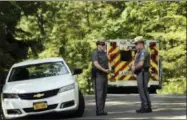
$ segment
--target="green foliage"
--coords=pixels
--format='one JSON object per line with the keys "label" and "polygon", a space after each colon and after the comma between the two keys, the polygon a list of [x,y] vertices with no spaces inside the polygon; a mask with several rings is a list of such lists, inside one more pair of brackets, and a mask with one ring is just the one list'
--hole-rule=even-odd
{"label": "green foliage", "polygon": [[184,77],[180,77],[178,78],[172,78],[168,80],[169,82],[163,84],[163,89],[161,90],[156,91],[160,94],[182,94],[187,93],[186,86],[186,78]]}
{"label": "green foliage", "polygon": [[88,68],[84,70],[84,73],[77,77],[79,78],[77,79],[79,83],[79,84],[82,89],[81,89],[83,93],[92,94],[93,94],[93,81],[91,79],[91,63],[90,63]]}
{"label": "green foliage", "polygon": [[[163,68],[163,79],[164,85],[163,90],[159,91],[159,93],[185,93],[186,90],[184,78],[186,75],[186,56],[185,58],[186,50],[186,5],[186,1],[176,2],[154,2],[150,1],[144,2],[86,2],[70,2],[66,1],[62,2],[56,2],[46,1],[44,2],[0,2],[0,33],[1,37],[0,39],[2,46],[0,46],[0,58],[4,57],[4,59],[0,61],[0,71],[3,71],[11,66],[15,62],[23,59],[52,57],[56,56],[60,56],[65,59],[72,70],[75,68],[83,68],[84,72],[78,78],[82,91],[89,94],[93,92],[90,74],[91,65],[90,60],[91,53],[95,47],[95,45],[93,41],[99,38],[111,39],[122,38],[134,38],[135,36],[142,35],[146,37],[144,38],[159,40],[160,46],[160,54],[162,58]],[[9,39],[7,39],[7,34],[12,41],[21,42],[24,47],[24,53],[20,54],[19,53],[23,52],[16,47],[13,49],[7,49],[12,47]],[[181,86],[182,87],[177,89],[176,86]],[[6,31],[10,31],[9,36]],[[1,47],[4,46],[11,46],[11,47]],[[10,62],[6,61],[10,59]],[[13,52],[18,51],[20,52]]]}

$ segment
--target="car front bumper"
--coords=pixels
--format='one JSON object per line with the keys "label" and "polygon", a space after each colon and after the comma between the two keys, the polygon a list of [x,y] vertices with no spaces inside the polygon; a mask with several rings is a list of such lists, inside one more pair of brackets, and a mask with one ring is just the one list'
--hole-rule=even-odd
{"label": "car front bumper", "polygon": [[[24,117],[30,115],[34,115],[47,113],[54,112],[71,111],[75,110],[77,109],[79,104],[78,93],[78,87],[75,87],[77,88],[71,90],[60,93],[59,93],[55,96],[47,98],[35,100],[23,100],[19,98],[17,99],[6,99],[2,100],[2,108],[4,116],[7,119],[17,118]],[[46,109],[40,110],[34,110],[33,105],[33,103],[38,103],[41,102],[46,102],[48,106]],[[17,113],[14,113],[15,112]]]}

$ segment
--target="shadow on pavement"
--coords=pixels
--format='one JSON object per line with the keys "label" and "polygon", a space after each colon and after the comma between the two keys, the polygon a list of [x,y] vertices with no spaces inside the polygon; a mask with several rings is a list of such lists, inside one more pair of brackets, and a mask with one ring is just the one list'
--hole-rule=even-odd
{"label": "shadow on pavement", "polygon": [[63,112],[64,113],[50,113],[38,115],[27,116],[27,117],[16,119],[19,120],[42,120],[51,119],[55,120],[64,119],[70,119],[75,118],[72,114]]}

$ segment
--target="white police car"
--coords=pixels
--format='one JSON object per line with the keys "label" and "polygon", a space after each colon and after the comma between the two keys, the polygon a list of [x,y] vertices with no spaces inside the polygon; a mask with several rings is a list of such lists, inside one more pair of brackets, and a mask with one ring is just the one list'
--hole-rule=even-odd
{"label": "white police car", "polygon": [[30,115],[42,114],[47,113],[53,112],[72,111],[74,112],[75,116],[79,117],[83,115],[85,106],[84,98],[79,89],[78,84],[76,81],[76,74],[82,73],[82,69],[75,69],[72,74],[69,68],[65,62],[62,58],[45,58],[47,59],[32,60],[21,62],[13,65],[9,72],[7,76],[6,81],[1,94],[1,107],[3,112],[2,117],[6,119],[18,118]]}

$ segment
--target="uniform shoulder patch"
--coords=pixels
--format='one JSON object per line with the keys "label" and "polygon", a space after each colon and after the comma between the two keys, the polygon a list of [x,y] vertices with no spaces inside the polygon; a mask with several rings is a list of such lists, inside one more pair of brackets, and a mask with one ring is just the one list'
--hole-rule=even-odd
{"label": "uniform shoulder patch", "polygon": [[141,51],[141,54],[139,55],[143,56],[144,55],[146,51],[145,50]]}
{"label": "uniform shoulder patch", "polygon": [[144,55],[145,53],[146,52],[142,52],[141,55]]}

